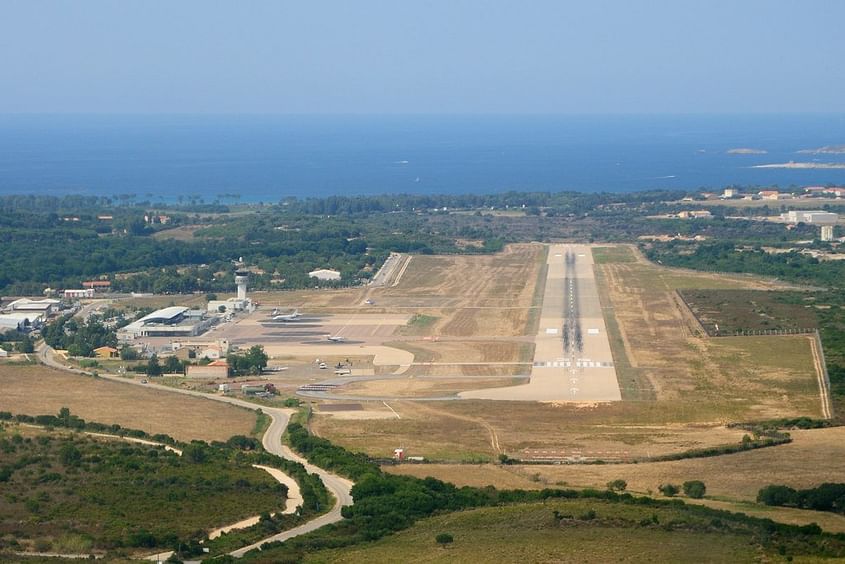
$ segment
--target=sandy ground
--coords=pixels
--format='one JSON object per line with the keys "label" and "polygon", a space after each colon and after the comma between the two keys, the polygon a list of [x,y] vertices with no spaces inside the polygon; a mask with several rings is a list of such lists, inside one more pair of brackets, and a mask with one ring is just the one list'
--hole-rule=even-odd
{"label": "sandy ground", "polygon": [[[540,401],[615,401],[621,398],[595,280],[592,255],[589,247],[584,245],[552,245],[548,254],[548,271],[540,321],[535,343],[534,363],[529,384],[462,392],[459,397],[475,399]],[[576,254],[575,278],[577,278],[580,321],[583,331],[583,351],[568,353],[564,351],[562,332],[567,291],[563,284],[566,273],[564,258],[566,251]]]}

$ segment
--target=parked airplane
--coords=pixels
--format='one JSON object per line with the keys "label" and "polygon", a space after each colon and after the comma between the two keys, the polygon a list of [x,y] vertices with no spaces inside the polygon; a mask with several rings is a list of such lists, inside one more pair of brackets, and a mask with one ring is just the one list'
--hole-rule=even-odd
{"label": "parked airplane", "polygon": [[278,314],[278,309],[274,309],[272,315],[272,321],[295,321],[299,319],[302,315],[297,310],[290,314]]}
{"label": "parked airplane", "polygon": [[338,336],[326,335],[327,340],[333,342],[344,342],[346,338],[342,336]]}

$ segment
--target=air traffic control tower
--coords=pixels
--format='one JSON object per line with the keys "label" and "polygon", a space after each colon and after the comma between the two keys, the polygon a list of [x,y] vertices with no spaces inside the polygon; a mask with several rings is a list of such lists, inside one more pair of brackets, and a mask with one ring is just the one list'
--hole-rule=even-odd
{"label": "air traffic control tower", "polygon": [[249,278],[249,273],[246,271],[235,271],[235,282],[237,286],[237,300],[246,300],[246,295],[247,285]]}

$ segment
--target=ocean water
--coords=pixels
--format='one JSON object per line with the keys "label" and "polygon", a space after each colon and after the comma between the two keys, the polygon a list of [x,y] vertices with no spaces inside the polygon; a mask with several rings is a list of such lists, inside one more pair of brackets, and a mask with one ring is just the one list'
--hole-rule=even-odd
{"label": "ocean water", "polygon": [[[751,165],[795,161],[841,162],[845,155],[801,155],[795,151],[845,143],[845,115],[721,116],[192,116],[0,115],[0,195],[21,193],[111,195],[131,193],[145,199],[172,201],[181,196],[201,195],[207,203],[227,194],[238,194],[241,201],[276,201],[289,195],[299,197],[391,193],[465,193],[572,190],[621,192],[659,188],[719,188],[730,184],[787,186],[830,183],[845,184],[845,169],[753,169]],[[767,150],[766,154],[730,155],[727,150],[741,147]]]}

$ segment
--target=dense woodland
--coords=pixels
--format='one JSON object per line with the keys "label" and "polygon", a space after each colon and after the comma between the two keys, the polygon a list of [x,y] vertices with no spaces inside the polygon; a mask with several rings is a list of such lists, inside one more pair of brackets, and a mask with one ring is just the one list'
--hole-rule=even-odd
{"label": "dense woodland", "polygon": [[[512,192],[488,195],[398,195],[288,199],[276,204],[230,206],[193,200],[167,204],[138,201],[134,196],[94,197],[0,196],[0,292],[6,295],[38,295],[46,288],[78,288],[83,280],[98,278],[111,280],[114,291],[166,293],[221,292],[234,290],[233,270],[239,258],[252,272],[251,287],[262,289],[357,285],[372,276],[390,252],[435,253],[485,253],[500,250],[507,242],[566,239],[613,242],[628,241],[645,234],[659,234],[787,241],[811,235],[809,227],[786,233],[780,225],[723,218],[729,209],[714,208],[715,220],[693,221],[651,218],[691,207],[676,202],[688,194],[674,190],[626,194],[541,193]],[[321,267],[340,271],[341,281],[318,282],[306,274]]]}

